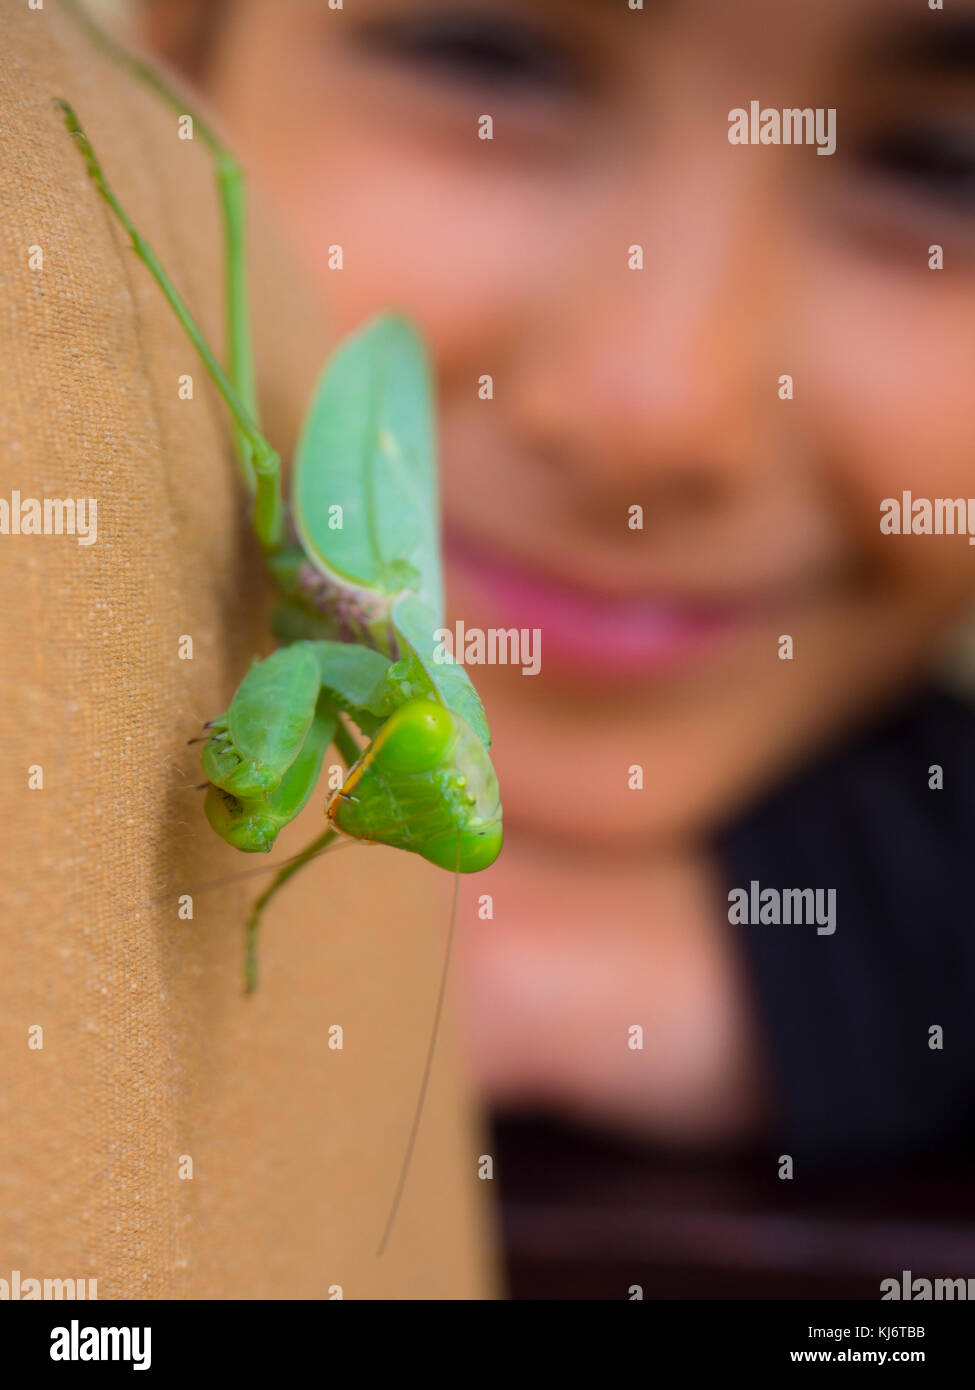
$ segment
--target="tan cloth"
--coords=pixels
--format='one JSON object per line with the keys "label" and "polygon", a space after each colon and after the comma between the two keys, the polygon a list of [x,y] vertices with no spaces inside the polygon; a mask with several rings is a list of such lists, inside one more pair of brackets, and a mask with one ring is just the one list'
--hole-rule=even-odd
{"label": "tan cloth", "polygon": [[[164,300],[90,183],[51,99],[62,95],[74,105],[117,192],[220,348],[219,230],[211,164],[202,145],[178,139],[175,115],[84,42],[70,18],[50,0],[41,11],[7,3],[0,18],[0,497],[97,498],[98,543],[82,547],[73,536],[0,536],[0,724],[3,836],[0,984],[0,1277],[97,1278],[99,1297],[327,1297],[337,1284],[348,1298],[480,1298],[493,1292],[486,1190],[476,1171],[483,1143],[462,1086],[447,1017],[403,1205],[385,1255],[376,1255],[407,1141],[438,988],[452,884],[422,861],[381,849],[351,848],[311,866],[281,896],[265,926],[259,995],[241,995],[242,921],[264,878],[200,892],[200,886],[256,864],[222,845],[203,820],[199,751],[185,742],[224,707],[253,655],[267,649],[267,583],[247,522],[224,409]],[[285,285],[286,259],[254,232],[262,396],[269,434],[288,450],[327,343],[303,315],[303,293]],[[319,794],[278,855],[294,853],[322,829]],[[193,894],[194,919],[178,920],[178,894]],[[194,400],[178,399],[181,374],[193,375]],[[342,1051],[328,1046],[333,1024],[345,1030]],[[178,659],[182,637],[193,637],[193,660]],[[42,768],[43,789],[29,788],[30,768]],[[30,248],[41,248],[43,268],[29,268]]]}

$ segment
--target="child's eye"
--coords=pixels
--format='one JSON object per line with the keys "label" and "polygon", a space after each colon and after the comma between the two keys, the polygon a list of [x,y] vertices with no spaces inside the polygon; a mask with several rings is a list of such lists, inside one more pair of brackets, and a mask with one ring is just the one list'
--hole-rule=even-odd
{"label": "child's eye", "polygon": [[409,63],[433,76],[470,86],[486,87],[516,95],[531,95],[563,90],[579,82],[570,54],[535,28],[513,20],[503,20],[490,16],[445,14],[420,14],[371,26],[362,36],[369,47],[389,57]]}
{"label": "child's eye", "polygon": [[975,126],[922,126],[891,132],[872,141],[864,153],[864,161],[873,170],[888,179],[911,185],[925,197],[967,211],[975,208]]}

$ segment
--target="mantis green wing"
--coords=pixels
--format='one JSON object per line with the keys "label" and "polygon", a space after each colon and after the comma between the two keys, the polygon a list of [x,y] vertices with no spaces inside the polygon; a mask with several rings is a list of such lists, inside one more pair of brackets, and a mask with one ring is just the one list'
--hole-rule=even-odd
{"label": "mantis green wing", "polygon": [[292,482],[292,513],[298,535],[310,563],[339,590],[363,603],[365,624],[379,646],[389,648],[384,618],[390,601],[406,590],[417,595],[436,616],[444,608],[439,548],[439,512],[431,376],[424,347],[414,328],[398,314],[383,314],[346,339],[331,357],[318,383],[298,444]]}
{"label": "mantis green wing", "polygon": [[[396,655],[413,658],[414,693],[437,699],[467,722],[487,749],[491,732],[480,700],[462,665],[437,661],[435,633],[443,621],[443,590],[439,551],[439,512],[430,370],[423,344],[411,324],[396,314],[378,316],[339,347],[321,377],[299,441],[292,491],[294,521],[307,556],[358,613],[373,642]],[[336,526],[336,506],[341,508],[341,526]]]}

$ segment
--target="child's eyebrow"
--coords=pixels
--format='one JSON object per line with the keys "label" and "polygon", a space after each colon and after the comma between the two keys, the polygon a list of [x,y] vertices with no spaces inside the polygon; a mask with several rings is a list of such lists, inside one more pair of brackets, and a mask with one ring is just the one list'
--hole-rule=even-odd
{"label": "child's eyebrow", "polygon": [[956,16],[931,13],[930,17],[909,22],[897,28],[892,35],[870,45],[868,56],[872,64],[900,72],[908,71],[961,76],[975,76],[975,10]]}

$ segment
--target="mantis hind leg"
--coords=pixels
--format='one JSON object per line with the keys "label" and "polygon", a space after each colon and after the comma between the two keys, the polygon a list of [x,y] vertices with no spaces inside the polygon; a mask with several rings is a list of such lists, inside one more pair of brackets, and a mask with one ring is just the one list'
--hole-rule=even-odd
{"label": "mantis hind leg", "polygon": [[[258,541],[266,553],[275,554],[283,547],[285,532],[285,515],[281,484],[280,458],[260,431],[251,411],[220,364],[191,313],[149,244],[140,234],[109,184],[91,145],[72,106],[61,98],[54,101],[62,112],[66,128],[75,140],[85,162],[87,170],[98,191],[126,232],[134,250],[155,279],[229,409],[237,431],[250,450],[250,460],[241,452],[240,461],[244,477],[253,496],[253,522]],[[230,276],[242,294],[243,278],[239,267]],[[238,186],[238,205],[236,216],[243,213]],[[245,321],[244,329],[240,337],[249,337]],[[235,185],[231,176],[229,186]]]}
{"label": "mantis hind leg", "polygon": [[308,862],[324,850],[337,837],[337,832],[331,826],[304,850],[280,870],[266,890],[254,902],[246,925],[245,944],[245,991],[253,994],[258,982],[258,938],[261,921],[266,908],[283,886]]}
{"label": "mantis hind leg", "polygon": [[[156,68],[130,52],[101,27],[76,0],[60,0],[62,5],[95,46],[163,100],[179,117],[190,116],[194,132],[212,153],[217,165],[217,181],[223,217],[226,302],[226,335],[228,371],[237,393],[253,420],[259,423],[248,301],[246,258],[246,218],[243,171],[207,120],[187,104],[185,94],[176,91]],[[235,432],[238,456],[249,493],[255,488],[251,444],[235,421]]]}

